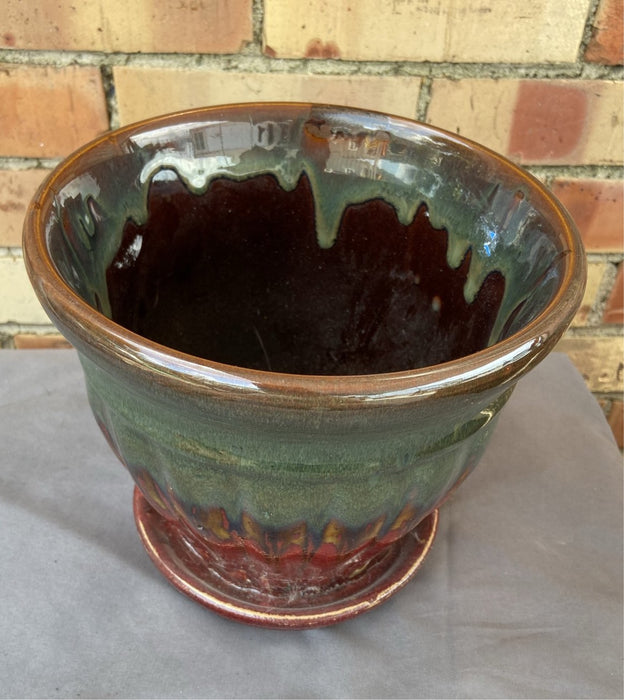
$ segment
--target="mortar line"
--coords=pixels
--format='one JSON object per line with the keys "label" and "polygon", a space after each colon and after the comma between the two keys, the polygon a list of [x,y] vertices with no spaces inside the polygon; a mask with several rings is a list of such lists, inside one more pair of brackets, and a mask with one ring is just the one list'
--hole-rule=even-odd
{"label": "mortar line", "polygon": [[252,21],[253,43],[257,49],[258,55],[262,55],[264,34],[264,4],[263,0],[252,0]]}
{"label": "mortar line", "polygon": [[225,71],[303,73],[333,76],[346,75],[403,75],[407,76],[460,79],[476,78],[557,79],[583,79],[584,71],[592,80],[624,80],[624,67],[579,62],[554,64],[550,63],[519,64],[515,63],[433,63],[426,61],[366,61],[298,58],[294,59],[272,58],[262,54],[260,37],[252,42],[253,49],[247,52],[232,54],[113,53],[78,51],[22,50],[0,49],[0,62],[5,64],[38,66],[65,67],[71,65],[100,67],[129,66],[133,67],[188,68]]}
{"label": "mortar line", "polygon": [[601,0],[591,0],[589,8],[587,13],[586,20],[581,40],[579,46],[577,58],[578,62],[584,63],[584,56],[588,46],[593,36],[594,24]]}
{"label": "mortar line", "polygon": [[101,65],[100,71],[105,98],[109,128],[114,129],[120,125],[118,110],[113,69],[108,65]]}
{"label": "mortar line", "polygon": [[0,169],[5,170],[29,170],[40,169],[44,170],[52,169],[58,165],[62,160],[62,158],[44,158],[34,157],[12,156],[0,156]]}
{"label": "mortar line", "polygon": [[22,323],[10,321],[0,323],[0,332],[32,332],[41,329],[54,329],[58,334],[59,332],[52,322],[43,324],[29,323]]}
{"label": "mortar line", "polygon": [[576,165],[566,164],[553,165],[547,164],[519,164],[526,170],[536,177],[550,186],[555,179],[585,179],[618,180],[624,178],[624,166],[616,164],[611,165],[595,164],[580,164]]}
{"label": "mortar line", "polygon": [[588,263],[610,263],[616,266],[624,261],[624,252],[617,252],[607,251],[603,252],[595,251],[590,252],[586,252],[586,258]]}
{"label": "mortar line", "polygon": [[607,264],[603,272],[602,277],[596,295],[594,299],[589,313],[587,317],[587,325],[597,327],[602,325],[602,319],[615,283],[617,275],[617,264]]}
{"label": "mortar line", "polygon": [[21,323],[10,321],[0,323],[0,348],[6,349],[6,343],[12,341],[15,336],[19,334],[48,335],[60,335],[59,331],[51,322],[47,324],[35,324]]}
{"label": "mortar line", "polygon": [[567,329],[563,338],[573,338],[577,339],[590,338],[617,338],[621,340],[624,346],[624,339],[622,336],[622,326],[619,324],[603,324],[596,326],[572,326]]}
{"label": "mortar line", "polygon": [[432,83],[433,81],[431,77],[423,77],[421,83],[416,108],[416,119],[422,122],[426,121],[429,106],[431,99]]}

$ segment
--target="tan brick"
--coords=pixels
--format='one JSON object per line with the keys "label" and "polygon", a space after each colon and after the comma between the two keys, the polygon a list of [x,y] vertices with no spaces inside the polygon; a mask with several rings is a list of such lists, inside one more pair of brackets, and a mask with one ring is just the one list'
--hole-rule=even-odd
{"label": "tan brick", "polygon": [[622,0],[601,0],[595,20],[591,39],[585,53],[585,59],[593,62],[610,65],[620,65],[624,63],[624,42],[622,38],[624,34],[624,14]]}
{"label": "tan brick", "polygon": [[578,227],[588,252],[622,252],[624,248],[624,180],[574,179],[555,179],[551,188],[553,193],[562,203],[570,213]]}
{"label": "tan brick", "polygon": [[8,257],[0,257],[0,323],[39,324],[49,324],[50,321],[40,305],[31,286],[21,257],[6,256]]}
{"label": "tan brick", "polygon": [[477,141],[500,153],[506,153],[509,132],[518,84],[516,80],[470,79],[459,80],[437,79],[432,83],[430,104],[427,113],[427,122]]}
{"label": "tan brick", "polygon": [[151,116],[181,109],[235,102],[264,101],[304,101],[334,103],[383,111],[409,117],[415,116],[421,79],[409,77],[345,76],[331,76],[300,74],[274,74],[124,67],[115,67],[114,74],[121,123],[127,123]]}
{"label": "tan brick", "polygon": [[603,316],[603,322],[609,324],[624,324],[624,263],[621,263],[618,267],[616,278],[605,308]]}
{"label": "tan brick", "polygon": [[566,353],[581,373],[591,391],[596,392],[622,392],[624,388],[624,337],[615,337],[588,336],[590,337],[565,337],[558,343],[556,350]]}
{"label": "tan brick", "polygon": [[302,8],[302,4],[296,0],[264,0],[265,53],[281,57],[338,57],[351,60],[396,60],[474,62],[571,62],[576,60],[590,0],[512,0],[446,2],[442,0],[320,0]]}
{"label": "tan brick", "polygon": [[72,66],[61,68],[34,66],[21,66],[5,64],[0,66],[0,156],[55,157],[63,156],[108,129],[108,121],[104,94],[99,71],[95,68]]}
{"label": "tan brick", "polygon": [[251,0],[109,0],[3,0],[0,4],[0,25],[3,29],[0,39],[0,46],[21,49],[80,50],[111,52],[145,52],[222,53],[237,52],[244,43],[252,39]]}
{"label": "tan brick", "polygon": [[28,170],[0,170],[0,246],[21,246],[22,228],[24,219],[28,205],[41,181],[49,171],[40,169],[32,169]]}
{"label": "tan brick", "polygon": [[622,165],[624,161],[624,83],[620,81],[587,81],[585,89],[587,94],[588,104],[585,141],[579,153],[579,163],[614,165]]}
{"label": "tan brick", "polygon": [[24,333],[20,334],[16,334],[13,338],[14,347],[17,349],[49,349],[70,348],[73,346],[61,335],[56,333],[38,334],[29,334]]}
{"label": "tan brick", "polygon": [[598,296],[602,280],[609,263],[599,262],[590,262],[587,267],[587,283],[583,299],[580,307],[572,323],[572,326],[586,326],[589,315],[599,300]]}
{"label": "tan brick", "polygon": [[433,81],[427,121],[473,139],[524,164],[593,164],[620,165],[624,159],[624,87],[621,82],[605,80],[564,80],[468,79],[456,81],[440,79]]}

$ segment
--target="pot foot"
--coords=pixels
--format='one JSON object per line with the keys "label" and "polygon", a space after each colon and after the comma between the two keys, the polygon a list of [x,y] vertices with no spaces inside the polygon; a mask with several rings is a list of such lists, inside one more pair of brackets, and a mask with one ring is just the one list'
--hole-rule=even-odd
{"label": "pot foot", "polygon": [[[331,561],[327,580],[319,585],[307,586],[304,578],[298,581],[282,580],[280,586],[267,588],[264,583],[275,576],[283,562],[267,559],[260,563],[239,550],[233,555],[216,550],[209,544],[201,541],[173,520],[164,517],[151,506],[136,487],[134,497],[134,513],[137,527],[146,550],[157,567],[172,585],[195,601],[221,615],[240,622],[270,628],[304,629],[332,625],[365,612],[382,603],[404,586],[416,572],[432,546],[437,527],[438,511],[433,511],[404,537],[362,557],[362,566],[356,575],[344,580],[331,579]],[[250,576],[241,580],[241,563],[250,563]]]}

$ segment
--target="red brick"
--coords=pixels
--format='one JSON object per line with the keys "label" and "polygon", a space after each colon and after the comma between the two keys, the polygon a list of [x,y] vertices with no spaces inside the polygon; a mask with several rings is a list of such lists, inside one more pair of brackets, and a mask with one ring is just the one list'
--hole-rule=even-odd
{"label": "red brick", "polygon": [[573,83],[558,83],[535,81],[521,81],[516,96],[516,102],[509,141],[508,152],[512,157],[518,158],[525,162],[538,162],[546,160],[564,160],[578,148],[584,134],[588,113],[588,93]]}
{"label": "red brick", "polygon": [[97,68],[72,66],[61,68],[42,66],[20,66],[5,64],[0,66],[0,156],[61,157],[108,129],[107,111],[100,74]]}
{"label": "red brick", "polygon": [[603,319],[604,323],[611,324],[624,324],[624,263],[619,265],[619,267],[615,282],[605,308]]}
{"label": "red brick", "polygon": [[0,246],[21,246],[22,227],[27,207],[37,188],[45,176],[50,171],[38,169],[28,170],[0,170]]}
{"label": "red brick", "polygon": [[73,346],[61,335],[53,333],[49,334],[30,334],[22,333],[14,336],[13,340],[15,349],[47,349],[70,348]]}
{"label": "red brick", "polygon": [[459,80],[433,79],[427,121],[480,142],[499,152],[525,164],[564,165],[620,165],[624,160],[624,83],[613,80],[532,80],[472,78]]}
{"label": "red brick", "polygon": [[573,180],[557,179],[552,186],[552,191],[569,211],[578,227],[587,250],[591,252],[620,252],[624,250],[624,180],[577,179]]}
{"label": "red brick", "polygon": [[623,402],[620,400],[614,400],[609,413],[608,420],[610,426],[612,430],[617,443],[620,449],[624,449],[624,413]]}
{"label": "red brick", "polygon": [[622,65],[624,61],[624,9],[622,0],[601,0],[594,24],[592,36],[585,53],[585,60],[608,65]]}
{"label": "red brick", "polygon": [[3,0],[0,4],[0,47],[23,49],[80,50],[111,52],[130,52],[232,53],[238,51],[244,43],[252,39],[252,0],[130,0],[87,0]]}

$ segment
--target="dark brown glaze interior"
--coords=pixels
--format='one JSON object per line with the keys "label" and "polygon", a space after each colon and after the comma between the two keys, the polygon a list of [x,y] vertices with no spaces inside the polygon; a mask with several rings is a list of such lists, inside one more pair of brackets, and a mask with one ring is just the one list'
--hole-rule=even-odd
{"label": "dark brown glaze interior", "polygon": [[299,374],[347,375],[392,372],[433,365],[473,353],[487,346],[506,283],[500,272],[489,273],[472,305],[465,302],[463,290],[470,264],[470,251],[456,270],[447,266],[447,231],[433,228],[423,204],[410,226],[401,225],[392,206],[378,199],[351,206],[345,210],[336,243],[327,250],[317,244],[312,189],[304,174],[293,191],[286,192],[272,175],[260,175],[241,181],[217,178],[202,196],[189,192],[180,180],[152,181],[148,198],[148,219],[144,225],[127,222],[119,251],[106,273],[113,320],[146,338],[199,357],[236,366]]}

